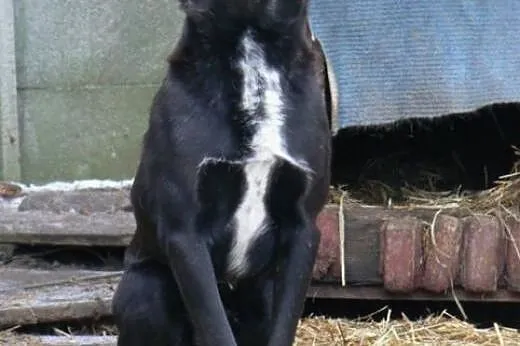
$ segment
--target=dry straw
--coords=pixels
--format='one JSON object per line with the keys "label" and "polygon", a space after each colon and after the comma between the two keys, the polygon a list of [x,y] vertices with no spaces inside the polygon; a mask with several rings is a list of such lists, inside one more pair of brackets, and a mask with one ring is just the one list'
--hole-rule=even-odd
{"label": "dry straw", "polygon": [[438,346],[445,345],[451,345],[455,346],[462,345],[520,345],[520,335],[517,330],[498,326],[497,324],[487,329],[477,329],[471,324],[458,319],[445,312],[436,316],[432,316],[416,321],[411,321],[405,316],[397,320],[390,320],[391,311],[387,310],[387,319],[376,321],[369,318],[354,320],[328,319],[322,317],[308,318],[301,321],[298,330],[295,346],[342,346],[359,345],[363,346],[432,345]]}
{"label": "dry straw", "polygon": [[[396,205],[388,198],[385,203],[387,207],[415,209],[453,210],[456,209],[462,212],[475,213],[490,213],[497,210],[516,210],[520,205],[520,160],[513,165],[511,172],[500,177],[496,180],[491,188],[482,191],[474,192],[463,191],[460,189],[456,191],[428,191],[410,186],[401,189],[401,193],[404,197],[404,201],[400,205]],[[367,186],[363,190],[372,195],[376,194],[391,195],[390,190],[393,188],[381,182],[367,182]],[[331,203],[338,204],[348,187],[343,186],[339,187],[331,187],[329,202]],[[520,149],[514,148],[516,156],[520,157]],[[362,202],[349,199],[349,203],[355,203],[360,204]],[[384,190],[383,192],[372,190]]]}
{"label": "dry straw", "polygon": [[[466,194],[459,191],[459,194],[444,195],[412,189],[408,192],[408,201],[412,204],[419,206],[429,206],[441,208],[457,208],[469,210],[475,212],[489,213],[499,209],[517,209],[520,204],[520,160],[514,164],[510,173],[499,177],[491,188],[472,194]],[[514,147],[516,156],[520,158],[520,150]]]}

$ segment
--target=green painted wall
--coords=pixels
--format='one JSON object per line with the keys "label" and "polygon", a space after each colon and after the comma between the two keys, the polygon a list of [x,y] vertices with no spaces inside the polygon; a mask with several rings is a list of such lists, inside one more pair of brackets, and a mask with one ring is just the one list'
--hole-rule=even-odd
{"label": "green painted wall", "polygon": [[132,177],[136,167],[142,135],[145,129],[151,100],[165,71],[165,61],[179,35],[183,17],[176,0],[16,0],[15,5],[15,38],[18,91],[18,105],[21,140],[21,173],[23,182],[40,183],[57,180],[96,179],[120,179]]}

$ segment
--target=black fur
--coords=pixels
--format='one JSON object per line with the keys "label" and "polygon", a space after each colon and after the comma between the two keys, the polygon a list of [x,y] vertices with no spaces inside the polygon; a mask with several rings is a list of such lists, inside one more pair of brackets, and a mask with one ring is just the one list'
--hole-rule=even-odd
{"label": "black fur", "polygon": [[[323,60],[312,44],[306,16],[307,1],[255,0],[181,0],[181,5],[187,15],[182,36],[169,60],[168,73],[153,101],[148,129],[144,137],[143,148],[131,195],[137,230],[125,257],[126,270],[114,296],[113,310],[119,331],[119,346],[144,345],[288,346],[292,344],[320,238],[314,222],[326,200],[329,185],[330,135],[323,89]],[[246,274],[238,277],[225,272],[232,233],[230,222],[244,192],[245,184],[243,161],[250,153],[248,145],[254,130],[240,106],[242,77],[236,65],[241,53],[238,45],[247,28],[264,47],[268,64],[283,70],[282,80],[286,121],[284,134],[289,154],[305,160],[314,173],[310,174],[280,159],[270,179],[270,187],[265,200],[272,227],[255,242],[248,256],[250,266]],[[198,168],[206,157],[221,159],[206,164]],[[254,115],[261,121],[263,114]]]}

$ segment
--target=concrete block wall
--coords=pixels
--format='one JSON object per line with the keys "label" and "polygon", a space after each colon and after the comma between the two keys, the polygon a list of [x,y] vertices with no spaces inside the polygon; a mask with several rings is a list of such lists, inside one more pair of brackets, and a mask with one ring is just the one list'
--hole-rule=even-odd
{"label": "concrete block wall", "polygon": [[[171,51],[180,32],[183,16],[178,7],[178,2],[171,0],[0,0],[0,7],[9,1],[12,6],[13,37],[5,38],[6,29],[0,23],[0,37],[3,44],[13,42],[14,54],[0,54],[0,62],[14,57],[15,71],[15,100],[17,104],[14,109],[7,90],[0,94],[0,105],[9,101],[10,107],[2,106],[0,110],[3,139],[9,124],[15,123],[19,152],[7,146],[8,140],[2,140],[0,179],[18,180],[28,183],[41,183],[58,180],[95,179],[122,179],[132,177],[136,167],[142,135],[146,125],[151,100],[164,74],[167,56]],[[10,89],[12,95],[13,83],[0,82],[9,85],[1,89]],[[9,17],[9,11],[2,11],[3,15]]]}

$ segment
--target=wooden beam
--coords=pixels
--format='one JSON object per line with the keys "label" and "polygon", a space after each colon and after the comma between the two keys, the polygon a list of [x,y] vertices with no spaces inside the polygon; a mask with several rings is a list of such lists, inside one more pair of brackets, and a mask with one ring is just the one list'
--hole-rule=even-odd
{"label": "wooden beam", "polygon": [[111,315],[111,304],[113,293],[120,278],[121,272],[70,271],[66,274],[54,271],[20,270],[5,269],[0,272],[0,282],[7,286],[0,289],[0,327],[9,327],[17,325],[23,325],[107,316]]}
{"label": "wooden beam", "polygon": [[5,345],[27,345],[50,346],[117,346],[117,336],[79,336],[75,335],[67,336],[39,336],[24,334],[7,333],[4,335],[0,334],[0,344]]}
{"label": "wooden beam", "polygon": [[84,215],[88,215],[95,212],[102,212],[111,213],[119,211],[128,211],[130,208],[130,193],[129,189],[85,189],[87,190],[59,191],[48,191],[32,192],[23,197],[22,201],[18,207],[18,211],[41,211],[59,213],[76,213]]}
{"label": "wooden beam", "polygon": [[63,336],[40,336],[36,338],[41,342],[41,346],[94,346],[92,345],[101,346],[117,346],[117,336],[69,336],[71,337]]}
{"label": "wooden beam", "polygon": [[15,38],[14,15],[13,0],[0,0],[0,142],[2,175],[4,180],[11,180],[18,181],[21,179],[20,155],[20,138],[18,110],[15,47]]}
{"label": "wooden beam", "polygon": [[135,221],[132,214],[126,212],[104,213],[94,213],[87,215],[72,213],[57,213],[41,211],[34,211],[20,212],[9,210],[3,210],[0,214],[0,243],[31,244],[66,245],[89,246],[124,246],[128,245],[135,231]]}
{"label": "wooden beam", "polygon": [[1,294],[27,289],[50,286],[50,283],[58,284],[61,283],[73,283],[79,280],[83,280],[92,277],[97,277],[105,272],[93,270],[63,269],[49,271],[49,270],[32,269],[4,266],[0,266],[0,292]]}
{"label": "wooden beam", "polygon": [[470,302],[511,302],[520,303],[520,294],[503,289],[499,289],[495,292],[491,294],[476,294],[465,291],[459,288],[454,289],[453,293],[449,292],[442,294],[434,294],[424,291],[418,290],[408,294],[394,294],[387,291],[381,286],[357,286],[341,287],[340,285],[324,284],[312,284],[309,289],[307,295],[308,299],[335,299],[358,300],[370,300],[405,301],[409,300],[426,301],[454,301],[456,300]]}

